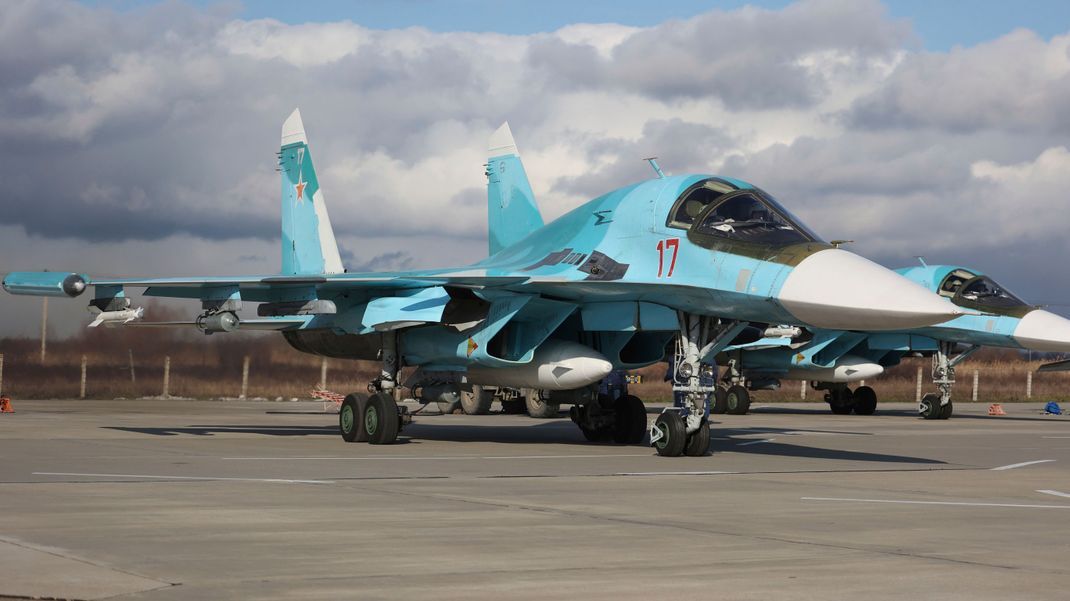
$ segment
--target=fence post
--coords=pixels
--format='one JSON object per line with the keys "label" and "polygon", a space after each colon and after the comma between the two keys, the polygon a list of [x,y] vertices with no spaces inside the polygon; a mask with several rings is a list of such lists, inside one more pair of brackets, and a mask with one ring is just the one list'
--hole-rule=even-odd
{"label": "fence post", "polygon": [[48,313],[48,297],[43,297],[42,304],[41,332],[40,337],[40,358],[42,365],[45,361],[46,357],[47,321]]}
{"label": "fence post", "polygon": [[916,392],[916,403],[920,403],[922,396],[922,390],[923,368],[922,366],[919,366],[917,371]]}
{"label": "fence post", "polygon": [[321,370],[319,388],[321,390],[325,390],[326,388],[328,365],[328,361],[327,357],[323,357],[321,364]]}
{"label": "fence post", "polygon": [[1027,372],[1026,393],[1026,398],[1032,398],[1033,378],[1033,374],[1032,370]]}
{"label": "fence post", "polygon": [[239,398],[243,400],[247,398],[248,384],[250,361],[249,356],[245,356],[243,362],[241,392]]}
{"label": "fence post", "polygon": [[3,390],[3,360],[4,358],[2,353],[0,353],[0,394],[2,394]]}
{"label": "fence post", "polygon": [[82,355],[81,360],[81,369],[80,388],[80,392],[79,399],[86,399],[86,391],[87,359],[86,355]]}
{"label": "fence post", "polygon": [[163,387],[162,398],[169,398],[169,389],[170,371],[170,367],[171,361],[169,356],[165,356],[164,370],[163,381]]}
{"label": "fence post", "polygon": [[972,401],[975,402],[979,399],[978,398],[979,372],[976,368],[973,373],[973,378]]}
{"label": "fence post", "polygon": [[136,379],[134,361],[134,357],[132,351],[132,349],[128,349],[129,369],[130,376],[130,380],[132,384],[136,383]]}
{"label": "fence post", "polygon": [[800,394],[800,400],[806,400],[807,387],[808,381],[806,380],[801,381]]}

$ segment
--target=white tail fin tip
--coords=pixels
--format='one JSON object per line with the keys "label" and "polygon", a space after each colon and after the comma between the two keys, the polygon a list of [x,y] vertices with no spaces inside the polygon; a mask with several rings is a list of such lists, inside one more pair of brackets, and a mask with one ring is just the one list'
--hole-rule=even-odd
{"label": "white tail fin tip", "polygon": [[515,155],[520,156],[510,128],[508,122],[504,122],[490,137],[488,143],[488,157],[492,157],[508,155]]}
{"label": "white tail fin tip", "polygon": [[281,142],[282,146],[299,142],[308,143],[301,116],[299,109],[295,109],[282,125]]}

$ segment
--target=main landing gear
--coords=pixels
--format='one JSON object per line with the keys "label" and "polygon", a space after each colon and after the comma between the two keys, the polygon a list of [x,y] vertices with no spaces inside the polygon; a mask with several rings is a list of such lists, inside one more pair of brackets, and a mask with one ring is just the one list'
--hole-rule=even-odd
{"label": "main landing gear", "polygon": [[[703,376],[709,378],[712,366],[701,363],[702,358],[712,354],[715,348],[734,338],[741,328],[738,322],[723,323],[713,318],[689,314],[681,311],[679,315],[681,330],[676,342],[673,360],[673,376],[674,406],[665,409],[658,417],[650,430],[650,441],[660,456],[700,456],[708,454],[711,436],[708,418],[711,408],[710,398],[714,396],[714,406],[722,401],[718,386],[702,385]],[[725,392],[723,399],[726,407],[730,400],[727,392],[733,393],[734,407],[739,407],[742,400],[749,408],[749,395],[743,386],[734,386]],[[739,396],[740,389],[745,396]]]}
{"label": "main landing gear", "polygon": [[379,377],[369,384],[370,395],[355,393],[346,396],[339,411],[339,428],[342,438],[347,442],[367,442],[371,444],[391,444],[395,442],[403,426],[411,422],[411,417],[406,408],[398,405],[396,395],[399,390],[397,384],[400,371],[398,360],[396,333],[389,332],[383,334],[382,360],[383,364]]}
{"label": "main landing gear", "polygon": [[852,391],[845,383],[816,382],[811,385],[816,390],[825,390],[825,400],[834,414],[843,415],[854,413],[858,415],[871,415],[875,413],[877,402],[877,395],[874,389],[868,386],[860,386]]}
{"label": "main landing gear", "polygon": [[955,367],[979,349],[978,345],[969,346],[963,351],[952,357],[956,344],[952,342],[945,342],[941,341],[932,357],[932,380],[938,389],[938,393],[928,393],[923,396],[919,404],[919,415],[925,419],[947,419],[953,414],[953,405],[951,399],[951,394],[955,379]]}

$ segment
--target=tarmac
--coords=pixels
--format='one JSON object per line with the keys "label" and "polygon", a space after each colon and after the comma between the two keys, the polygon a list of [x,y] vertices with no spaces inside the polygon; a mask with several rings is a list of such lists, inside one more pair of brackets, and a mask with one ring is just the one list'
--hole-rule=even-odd
{"label": "tarmac", "polygon": [[907,404],[880,405],[876,416],[834,416],[821,404],[759,405],[747,416],[715,416],[713,453],[705,457],[659,458],[649,447],[586,443],[569,419],[537,420],[522,416],[419,415],[396,445],[345,444],[337,433],[337,416],[310,402],[104,401],[16,401],[14,413],[0,416],[0,598],[97,599],[586,599],[1067,599],[1070,592],[1070,417],[1040,415],[1040,403],[1004,405],[1009,415],[990,418],[986,406],[958,403],[950,421],[921,421]]}

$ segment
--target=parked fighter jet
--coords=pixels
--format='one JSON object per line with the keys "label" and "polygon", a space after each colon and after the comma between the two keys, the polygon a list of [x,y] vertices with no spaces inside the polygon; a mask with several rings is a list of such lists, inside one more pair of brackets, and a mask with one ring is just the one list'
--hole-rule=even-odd
{"label": "parked fighter jet", "polygon": [[748,377],[758,388],[779,378],[811,380],[815,389],[827,391],[826,400],[835,414],[873,414],[878,397],[872,387],[860,386],[852,391],[847,383],[873,378],[897,363],[908,353],[932,354],[932,379],[939,392],[925,394],[918,411],[926,419],[947,419],[953,412],[951,393],[955,378],[955,367],[983,346],[1054,352],[1070,352],[1070,320],[1026,303],[980,271],[959,266],[923,265],[896,270],[901,274],[946,298],[953,304],[973,313],[937,325],[894,332],[871,333],[819,330],[801,344],[788,338],[759,340],[727,347],[721,359],[727,365],[726,380],[714,404],[714,411],[745,413],[750,401],[746,389],[734,389],[728,394],[729,385],[744,383]]}
{"label": "parked fighter jet", "polygon": [[[960,311],[919,285],[861,257],[825,243],[767,193],[739,179],[701,175],[658,177],[609,192],[544,225],[507,124],[492,135],[486,173],[488,180],[490,257],[476,264],[460,268],[386,273],[347,273],[343,267],[298,110],[283,125],[279,161],[282,177],[282,274],[233,277],[97,278],[75,273],[24,272],[7,274],[3,288],[14,294],[77,296],[89,285],[96,289],[89,306],[101,322],[126,321],[131,303],[125,288],[145,288],[144,295],[201,300],[202,314],[192,321],[142,325],[189,325],[207,333],[277,329],[297,350],[332,357],[381,361],[381,374],[370,384],[371,396],[349,395],[340,410],[340,432],[345,441],[392,442],[410,417],[397,403],[403,386],[424,400],[450,399],[474,384],[536,388],[568,395],[573,419],[587,437],[635,444],[645,439],[647,419],[643,401],[628,394],[615,399],[597,394],[597,385],[610,371],[661,362],[668,341],[678,335],[674,362],[687,402],[658,416],[649,434],[661,455],[706,454],[709,442],[706,398],[711,389],[700,384],[701,359],[721,351],[752,322],[842,330],[894,330],[932,325],[956,316]],[[247,302],[259,302],[258,318],[242,319],[235,313]],[[402,366],[419,367],[404,383],[399,380]]]}

